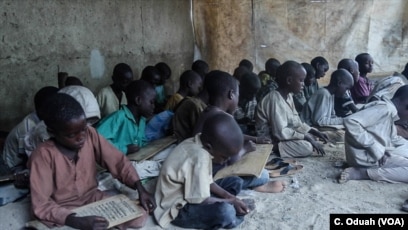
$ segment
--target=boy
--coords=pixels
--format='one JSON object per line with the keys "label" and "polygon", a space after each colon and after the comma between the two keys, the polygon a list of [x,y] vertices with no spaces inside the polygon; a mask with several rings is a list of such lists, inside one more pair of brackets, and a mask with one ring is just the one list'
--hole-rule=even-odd
{"label": "boy", "polygon": [[112,78],[113,83],[112,84],[101,89],[97,94],[96,98],[100,107],[101,114],[102,118],[112,113],[119,109],[120,105],[127,104],[126,97],[123,91],[130,82],[133,81],[133,74],[132,70],[128,64],[122,63],[118,63],[114,68]]}
{"label": "boy", "polygon": [[[353,113],[357,112],[358,109],[354,103],[353,99],[351,97],[350,90],[348,90],[345,94],[339,97],[336,96],[335,99],[334,104],[335,112],[338,117],[345,117]],[[358,64],[355,60],[349,59],[342,59],[338,64],[337,69],[344,69],[348,71],[353,77],[354,85],[357,84],[359,77],[359,69]]]}
{"label": "boy", "polygon": [[348,71],[344,69],[339,69],[332,73],[329,85],[326,87],[319,88],[319,90],[314,94],[311,97],[306,103],[302,111],[301,116],[302,120],[311,126],[315,127],[321,131],[327,131],[326,133],[330,136],[332,141],[338,142],[342,142],[344,138],[343,124],[343,117],[337,117],[334,110],[334,97],[341,97],[353,86],[354,82],[352,75]]}
{"label": "boy", "polygon": [[244,67],[250,72],[254,71],[253,70],[253,66],[252,62],[246,59],[242,59],[239,63],[239,67]]}
{"label": "boy", "polygon": [[[209,99],[209,105],[200,115],[197,121],[194,131],[194,135],[202,132],[204,123],[210,118],[218,114],[226,114],[231,115],[236,110],[238,102],[237,98],[240,96],[240,89],[238,86],[238,81],[226,72],[215,70],[217,71],[212,71],[207,75],[207,79],[212,79],[208,82],[207,89],[210,96]],[[269,176],[267,170],[264,170],[259,178],[253,177],[241,177],[243,185],[242,189],[250,188],[260,192],[272,192],[274,193],[283,191],[286,184],[280,181],[269,182]],[[225,162],[225,164],[219,164],[213,163],[213,175],[217,174],[217,171],[226,166],[232,164],[240,158],[242,154],[253,151],[252,147],[253,141],[262,144],[271,143],[270,139],[260,138],[244,135],[244,146],[236,157],[231,157],[229,161]],[[221,183],[225,180],[223,179],[215,181],[217,184]]]}
{"label": "boy", "polygon": [[171,77],[172,72],[169,66],[164,62],[160,62],[156,64],[155,67],[160,73],[161,77],[161,81],[155,90],[156,90],[157,98],[158,103],[162,105],[161,107],[165,105],[165,100],[166,102],[167,96],[166,91],[164,86],[165,86],[166,81],[170,79]]}
{"label": "boy", "polygon": [[96,127],[97,131],[115,146],[119,150],[124,154],[130,154],[138,151],[140,147],[145,146],[147,141],[145,136],[146,118],[152,117],[154,109],[156,93],[153,87],[150,83],[143,80],[136,80],[129,84],[126,90],[126,96],[128,103],[127,105],[123,105],[117,112],[113,113],[99,122]]}
{"label": "boy", "polygon": [[194,71],[190,70],[186,70],[188,71],[183,72],[181,76],[180,75],[179,86],[179,90],[174,95],[169,98],[165,107],[164,108],[165,110],[169,110],[173,111],[176,106],[184,97],[189,96],[196,96],[201,91],[202,85],[202,79],[199,74]]}
{"label": "boy", "polygon": [[398,118],[403,119],[408,119],[408,85],[404,85],[398,89],[390,101],[386,98],[366,104],[360,111],[351,115],[344,119],[344,125],[346,129],[345,142],[346,161],[350,167],[345,169],[339,176],[339,183],[344,183],[350,180],[365,180],[384,181],[392,183],[408,183],[408,141],[398,135],[394,123]]}
{"label": "boy", "polygon": [[200,75],[202,79],[203,82],[205,78],[205,76],[209,71],[209,64],[202,60],[197,60],[193,62],[191,69]]}
{"label": "boy", "polygon": [[317,80],[324,77],[326,72],[329,70],[329,64],[327,60],[323,57],[321,56],[317,56],[311,60],[311,66],[314,68],[315,72],[315,80],[311,85],[304,87],[303,93],[307,101],[319,88],[319,85]]}
{"label": "boy", "polygon": [[306,63],[302,63],[301,65],[305,68],[306,72],[306,77],[304,81],[304,86],[305,84],[304,90],[297,94],[293,94],[293,98],[296,109],[299,114],[302,112],[305,102],[306,104],[307,99],[304,95],[312,95],[314,94],[308,90],[311,90],[306,87],[308,87],[314,84],[315,84],[316,80],[315,76],[316,72],[314,68],[310,64]]}
{"label": "boy", "polygon": [[274,58],[269,58],[265,64],[265,71],[266,73],[269,77],[269,79],[264,86],[263,85],[256,95],[256,99],[259,103],[263,98],[263,97],[269,93],[269,92],[278,88],[278,86],[276,82],[276,73],[277,69],[281,64],[278,60]]}
{"label": "boy", "polygon": [[359,66],[360,77],[354,86],[351,90],[351,95],[353,99],[356,104],[365,104],[367,99],[371,92],[373,88],[372,84],[367,77],[367,74],[372,72],[373,70],[373,59],[370,54],[366,53],[362,53],[358,55],[357,55],[355,59],[357,62]]}
{"label": "boy", "polygon": [[102,217],[94,216],[78,217],[70,210],[105,198],[109,195],[97,190],[96,170],[97,163],[108,170],[112,175],[139,192],[139,200],[145,211],[143,216],[124,224],[122,228],[133,227],[142,227],[147,219],[147,212],[152,212],[155,207],[155,202],[152,196],[141,185],[138,174],[128,160],[102,137],[91,127],[87,125],[84,112],[78,102],[69,95],[60,93],[49,100],[45,109],[46,115],[44,119],[48,130],[54,136],[49,140],[40,144],[31,156],[28,164],[30,171],[31,198],[34,215],[41,221],[49,227],[66,225],[78,229],[92,229],[96,228],[103,229],[108,226],[107,220]]}
{"label": "boy", "polygon": [[207,107],[208,101],[208,93],[206,89],[209,83],[209,79],[206,77],[204,80],[203,88],[199,94],[195,97],[186,97],[176,106],[173,118],[172,123],[174,134],[177,139],[178,143],[179,143],[188,138],[193,137],[194,133],[194,128],[198,118],[203,110]]}
{"label": "boy", "polygon": [[326,141],[328,136],[310,127],[301,121],[294,105],[292,95],[300,92],[303,88],[306,72],[302,65],[294,61],[287,61],[277,69],[277,81],[279,88],[265,96],[263,100],[258,104],[256,112],[256,123],[258,136],[268,137],[272,137],[275,145],[279,149],[273,149],[277,152],[279,152],[281,157],[304,157],[312,155],[314,148],[318,154],[324,155],[325,153],[321,146],[315,140],[313,135]]}
{"label": "boy", "polygon": [[209,229],[222,228],[232,228],[237,226],[242,222],[244,217],[249,211],[245,203],[235,196],[241,191],[241,185],[236,177],[231,177],[228,185],[219,186],[213,182],[212,175],[212,163],[223,163],[231,157],[235,156],[242,147],[243,137],[241,132],[238,126],[231,116],[224,114],[217,114],[206,121],[203,127],[202,133],[191,138],[187,139],[177,146],[164,162],[158,180],[155,195],[158,205],[157,209],[153,212],[158,224],[165,229],[171,223],[177,226],[187,228]]}
{"label": "boy", "polygon": [[3,160],[6,164],[9,169],[9,173],[14,173],[22,170],[26,168],[25,166],[27,158],[25,150],[24,141],[25,136],[33,130],[36,125],[43,119],[43,114],[40,112],[46,100],[47,99],[54,96],[58,92],[58,88],[51,86],[47,86],[42,88],[35,94],[34,99],[34,104],[35,110],[24,118],[18,125],[11,130],[6,139],[3,151]]}
{"label": "boy", "polygon": [[145,81],[151,84],[155,90],[156,94],[155,103],[155,109],[154,113],[156,114],[161,112],[166,102],[166,97],[162,83],[163,83],[162,76],[161,72],[155,67],[153,66],[146,66],[143,70],[140,79]]}
{"label": "boy", "polygon": [[238,107],[234,113],[234,117],[237,121],[241,128],[244,134],[255,136],[256,134],[255,128],[254,117],[255,110],[257,103],[256,98],[256,94],[259,90],[261,88],[261,84],[259,79],[257,75],[251,72],[248,72],[241,78],[239,86],[239,91],[240,91],[238,103]]}

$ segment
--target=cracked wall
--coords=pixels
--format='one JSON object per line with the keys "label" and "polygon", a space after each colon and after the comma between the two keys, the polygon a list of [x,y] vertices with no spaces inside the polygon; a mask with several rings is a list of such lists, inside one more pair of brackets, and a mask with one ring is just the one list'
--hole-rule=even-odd
{"label": "cracked wall", "polygon": [[134,0],[91,0],[87,1],[75,0],[71,1],[57,0],[50,1],[46,0],[23,1],[2,0],[0,4],[0,99],[0,130],[9,130],[15,125],[27,114],[33,110],[33,96],[37,90],[44,86],[49,85],[57,86],[57,71],[63,71],[80,78],[85,85],[95,92],[111,82],[110,78],[114,65],[120,62],[125,62],[131,66],[137,80],[143,67],[149,65],[153,65],[161,61],[167,62],[173,70],[172,80],[165,86],[170,91],[177,91],[178,77],[185,68],[189,68],[193,60],[194,43],[190,15],[190,1],[182,0],[156,0],[152,1]]}

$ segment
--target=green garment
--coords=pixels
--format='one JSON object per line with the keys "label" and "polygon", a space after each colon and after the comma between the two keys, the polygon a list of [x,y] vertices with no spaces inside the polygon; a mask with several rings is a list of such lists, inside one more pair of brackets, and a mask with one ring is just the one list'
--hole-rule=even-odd
{"label": "green garment", "polygon": [[146,118],[142,117],[140,118],[139,123],[136,122],[134,117],[130,110],[124,104],[119,110],[109,115],[99,122],[96,128],[98,132],[123,153],[126,155],[127,153],[127,145],[132,144],[136,144],[140,147],[147,145],[147,140],[145,134]]}

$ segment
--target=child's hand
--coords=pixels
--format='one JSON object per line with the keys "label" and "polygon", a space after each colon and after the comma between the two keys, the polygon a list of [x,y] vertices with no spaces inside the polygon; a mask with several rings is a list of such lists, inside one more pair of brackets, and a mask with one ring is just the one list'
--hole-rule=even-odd
{"label": "child's hand", "polygon": [[248,214],[250,210],[248,208],[245,203],[241,200],[237,198],[235,198],[232,203],[233,204],[235,209],[238,216],[240,216]]}
{"label": "child's hand", "polygon": [[258,144],[271,144],[272,142],[270,138],[264,137],[256,137],[255,142]]}
{"label": "child's hand", "polygon": [[140,148],[137,144],[131,144],[127,145],[127,154],[129,154],[137,152],[141,149]]}
{"label": "child's hand", "polygon": [[244,144],[243,149],[244,147],[245,153],[251,152],[256,150],[256,144],[252,141],[245,141]]}
{"label": "child's hand", "polygon": [[65,225],[78,229],[82,229],[86,230],[90,229],[95,230],[105,230],[109,226],[109,222],[103,217],[97,216],[93,216],[77,217],[74,215],[70,215],[66,218]]}
{"label": "child's hand", "polygon": [[148,213],[152,213],[155,210],[156,206],[155,200],[152,194],[149,193],[145,191],[141,193],[139,191],[139,199],[142,206]]}
{"label": "child's hand", "polygon": [[313,147],[314,151],[315,149],[316,151],[319,155],[324,156],[325,154],[325,152],[323,148],[315,141],[314,137],[313,137],[309,134],[305,134],[304,140],[305,140],[311,143]]}

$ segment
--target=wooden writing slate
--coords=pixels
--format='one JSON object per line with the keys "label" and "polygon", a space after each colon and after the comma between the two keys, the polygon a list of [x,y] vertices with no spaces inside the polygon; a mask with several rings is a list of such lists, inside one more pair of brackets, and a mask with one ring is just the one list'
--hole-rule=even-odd
{"label": "wooden writing slate", "polygon": [[171,145],[177,142],[176,138],[172,136],[168,136],[151,142],[142,148],[137,152],[133,153],[127,155],[128,159],[134,161],[141,161],[146,160],[152,157],[159,152]]}
{"label": "wooden writing slate", "polygon": [[271,153],[273,145],[271,144],[257,144],[255,151],[244,154],[241,159],[233,164],[222,169],[217,172],[213,179],[214,181],[223,178],[230,176],[254,176],[259,177],[267,162],[268,158]]}
{"label": "wooden writing slate", "polygon": [[[110,228],[126,222],[137,218],[143,215],[142,207],[138,206],[138,202],[133,201],[124,195],[120,194],[86,205],[72,210],[77,214],[75,215],[80,217],[85,216],[101,216],[105,218],[110,222],[108,228]],[[39,221],[31,221],[26,223],[26,227],[33,227],[39,230],[45,230],[49,229],[48,227]],[[74,229],[67,226],[65,226],[58,228],[53,228],[51,229],[65,230]]]}

